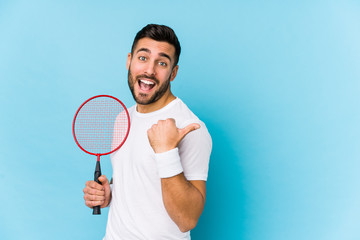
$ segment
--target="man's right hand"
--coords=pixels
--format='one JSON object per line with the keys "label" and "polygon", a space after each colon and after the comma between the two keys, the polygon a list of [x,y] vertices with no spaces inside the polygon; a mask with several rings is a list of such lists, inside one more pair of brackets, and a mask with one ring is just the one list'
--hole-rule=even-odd
{"label": "man's right hand", "polygon": [[85,205],[91,208],[95,207],[100,205],[101,208],[107,207],[109,204],[111,200],[111,191],[109,182],[105,175],[103,175],[99,177],[99,181],[103,184],[98,184],[97,182],[93,181],[87,181],[83,190],[84,194]]}

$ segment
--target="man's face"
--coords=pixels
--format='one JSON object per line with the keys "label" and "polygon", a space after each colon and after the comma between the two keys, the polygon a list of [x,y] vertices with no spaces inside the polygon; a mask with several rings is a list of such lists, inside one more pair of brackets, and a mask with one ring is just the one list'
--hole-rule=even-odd
{"label": "man's face", "polygon": [[147,105],[155,102],[162,98],[165,94],[170,92],[170,83],[175,77],[177,72],[178,66],[173,67],[174,62],[175,50],[174,46],[166,42],[160,42],[147,38],[142,38],[137,43],[132,55],[129,53],[127,61],[128,75],[128,83],[133,96],[137,103],[143,105]]}

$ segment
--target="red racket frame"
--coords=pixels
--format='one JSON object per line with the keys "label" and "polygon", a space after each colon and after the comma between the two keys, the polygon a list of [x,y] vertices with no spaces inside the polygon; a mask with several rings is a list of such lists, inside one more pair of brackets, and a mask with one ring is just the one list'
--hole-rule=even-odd
{"label": "red racket frame", "polygon": [[[125,106],[120,100],[112,96],[108,95],[99,95],[92,97],[85,101],[78,109],[73,120],[73,127],[72,125],[73,136],[77,145],[85,152],[91,155],[93,155],[97,156],[97,161],[99,161],[101,156],[110,154],[118,150],[125,142],[128,136],[130,129],[130,119],[129,114],[126,107]],[[123,107],[127,115],[129,121],[128,122],[128,127],[127,132],[123,140],[119,146],[113,150],[109,152],[105,153],[92,153],[84,149],[79,143],[76,137],[75,132],[75,124],[76,118],[78,114],[81,109],[85,104],[93,99],[98,98],[100,97],[108,97],[113,99],[119,102]]]}

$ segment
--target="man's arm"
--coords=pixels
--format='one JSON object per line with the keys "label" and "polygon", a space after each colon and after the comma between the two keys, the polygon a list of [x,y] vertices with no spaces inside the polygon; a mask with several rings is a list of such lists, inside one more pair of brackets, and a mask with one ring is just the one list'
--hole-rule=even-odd
{"label": "man's arm", "polygon": [[[185,177],[183,173],[177,173],[175,176],[163,177],[161,179],[162,192],[164,205],[170,217],[177,225],[182,232],[189,231],[195,227],[202,212],[205,204],[206,188],[206,181],[188,181]],[[182,129],[178,129],[175,124],[175,119],[168,119],[166,120],[161,120],[156,124],[153,125],[148,131],[149,142],[155,153],[164,153],[176,148],[182,139],[190,132],[199,128],[200,124],[191,124]]]}
{"label": "man's arm", "polygon": [[167,178],[162,178],[161,181],[163,201],[166,209],[168,213],[171,218],[177,225],[182,232],[187,232],[195,227],[201,215],[205,205],[206,185],[206,181],[187,181],[183,173],[181,173],[173,177]]}

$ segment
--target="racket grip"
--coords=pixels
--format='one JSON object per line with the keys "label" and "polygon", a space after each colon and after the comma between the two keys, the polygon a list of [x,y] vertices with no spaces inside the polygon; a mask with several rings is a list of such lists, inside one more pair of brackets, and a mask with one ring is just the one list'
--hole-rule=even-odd
{"label": "racket grip", "polygon": [[[94,175],[94,181],[100,184],[101,184],[101,183],[98,178],[102,175],[101,174],[100,161],[97,161],[95,170]],[[93,215],[100,215],[101,213],[101,211],[100,206],[96,206],[94,207],[93,208]]]}

